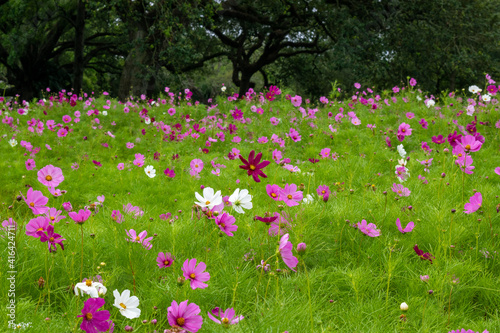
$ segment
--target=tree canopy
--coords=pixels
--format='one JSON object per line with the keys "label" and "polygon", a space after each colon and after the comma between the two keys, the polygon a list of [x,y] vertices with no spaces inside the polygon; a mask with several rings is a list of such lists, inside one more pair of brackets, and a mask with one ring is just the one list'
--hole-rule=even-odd
{"label": "tree canopy", "polygon": [[284,84],[297,91],[314,95],[328,94],[334,81],[348,88],[358,81],[388,89],[410,76],[416,77],[424,88],[432,92],[461,88],[481,80],[485,72],[495,75],[500,74],[500,19],[497,1],[491,0],[375,0],[371,1],[337,0],[173,0],[121,0],[99,1],[73,0],[0,0],[0,78],[9,85],[8,94],[19,94],[25,99],[37,97],[43,88],[72,89],[76,92],[103,89],[122,99],[132,95],[159,93],[167,85],[180,89],[187,86],[206,99],[223,80],[241,95],[253,87],[261,89],[272,84]]}

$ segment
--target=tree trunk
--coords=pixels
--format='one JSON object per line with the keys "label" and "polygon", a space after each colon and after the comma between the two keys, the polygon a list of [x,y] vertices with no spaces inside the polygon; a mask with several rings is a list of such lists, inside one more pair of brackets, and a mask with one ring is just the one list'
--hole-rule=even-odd
{"label": "tree trunk", "polygon": [[75,28],[75,41],[74,58],[73,75],[74,73],[73,84],[74,92],[79,95],[82,89],[84,69],[84,41],[85,19],[85,4],[82,0],[78,0],[76,21]]}
{"label": "tree trunk", "polygon": [[155,85],[150,81],[155,79],[148,76],[145,70],[146,66],[151,64],[152,60],[152,55],[148,48],[144,46],[144,41],[147,37],[147,31],[144,29],[138,29],[133,32],[133,39],[132,39],[134,46],[129,53],[125,61],[120,81],[118,97],[123,101],[127,99],[130,95],[139,95],[148,93],[148,86]]}

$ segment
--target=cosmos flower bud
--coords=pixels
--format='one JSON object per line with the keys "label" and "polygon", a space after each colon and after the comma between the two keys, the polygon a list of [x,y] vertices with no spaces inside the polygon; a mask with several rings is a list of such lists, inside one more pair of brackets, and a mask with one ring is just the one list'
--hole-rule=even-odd
{"label": "cosmos flower bud", "polygon": [[306,244],[304,243],[299,243],[297,246],[297,250],[298,254],[302,255],[303,254],[305,253],[306,249]]}
{"label": "cosmos flower bud", "polygon": [[387,191],[383,191],[383,195],[387,195]]}
{"label": "cosmos flower bud", "polygon": [[449,149],[448,148],[444,148],[443,151],[445,153],[449,153]]}
{"label": "cosmos flower bud", "polygon": [[444,174],[443,172],[441,175],[442,178],[445,178],[446,176],[445,172]]}
{"label": "cosmos flower bud", "polygon": [[409,307],[408,306],[404,301],[402,304],[401,302],[400,309],[403,311],[407,311]]}
{"label": "cosmos flower bud", "polygon": [[22,199],[22,195],[21,197],[20,195],[16,197],[17,202],[18,201],[21,201]]}
{"label": "cosmos flower bud", "polygon": [[429,290],[428,293],[430,295],[434,294],[433,293],[433,290]]}
{"label": "cosmos flower bud", "polygon": [[202,190],[206,187],[204,185],[200,185],[200,189]]}
{"label": "cosmos flower bud", "polygon": [[179,276],[181,277],[178,277],[177,282],[178,286],[180,286],[184,285],[185,281],[185,278],[183,276]]}
{"label": "cosmos flower bud", "polygon": [[133,331],[133,327],[132,327],[128,325],[124,327],[124,330],[127,332],[132,332]]}
{"label": "cosmos flower bud", "polygon": [[151,324],[156,325],[157,323],[157,319],[152,319],[151,322]]}
{"label": "cosmos flower bud", "polygon": [[456,211],[456,209],[451,209],[451,213],[455,213]]}
{"label": "cosmos flower bud", "polygon": [[305,189],[305,185],[302,183],[301,183],[298,188],[299,190],[303,191]]}
{"label": "cosmos flower bud", "polygon": [[323,196],[322,200],[326,203],[327,201],[328,203],[329,197],[329,193],[325,193]]}

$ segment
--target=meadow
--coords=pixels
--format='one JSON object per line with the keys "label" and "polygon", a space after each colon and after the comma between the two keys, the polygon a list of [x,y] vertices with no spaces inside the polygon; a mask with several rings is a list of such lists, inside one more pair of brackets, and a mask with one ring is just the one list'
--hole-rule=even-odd
{"label": "meadow", "polygon": [[433,96],[421,91],[414,78],[390,90],[376,91],[356,83],[353,95],[337,89],[316,101],[273,86],[262,93],[251,91],[242,97],[224,90],[207,105],[193,101],[191,91],[165,92],[154,100],[142,95],[122,103],[102,92],[77,95],[68,91],[44,92],[44,98],[29,103],[1,98],[0,183],[1,258],[0,263],[1,331],[50,332],[227,332],[398,332],[500,332],[499,191],[500,180],[498,88],[489,76],[485,81],[459,91]]}

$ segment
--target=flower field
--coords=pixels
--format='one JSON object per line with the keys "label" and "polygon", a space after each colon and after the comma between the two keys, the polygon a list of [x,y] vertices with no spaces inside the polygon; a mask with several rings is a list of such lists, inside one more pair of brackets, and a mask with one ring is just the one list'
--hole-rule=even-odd
{"label": "flower field", "polygon": [[122,102],[109,98],[106,92],[78,96],[67,91],[45,92],[43,100],[28,102],[0,98],[1,115],[0,210],[2,255],[0,261],[1,331],[52,332],[227,332],[400,332],[500,332],[500,220],[500,158],[498,86],[488,75],[485,82],[464,90],[433,96],[419,90],[415,78],[388,91],[375,91],[358,83],[349,95],[339,89],[315,101],[274,86],[263,92],[250,91],[243,97],[225,90],[206,105],[193,100],[191,91],[166,92],[154,99],[143,96]]}

